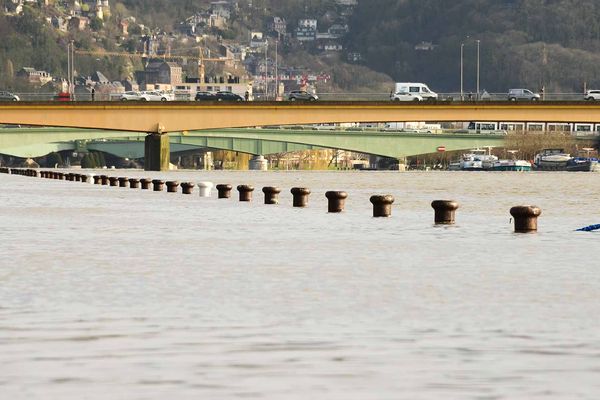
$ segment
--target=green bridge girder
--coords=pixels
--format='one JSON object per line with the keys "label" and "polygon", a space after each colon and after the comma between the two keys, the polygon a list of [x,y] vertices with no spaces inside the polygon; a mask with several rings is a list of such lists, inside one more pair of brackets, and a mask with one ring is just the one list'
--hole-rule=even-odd
{"label": "green bridge girder", "polygon": [[[405,132],[363,131],[351,131],[345,130],[325,131],[305,129],[235,129],[196,131],[170,134],[171,151],[176,152],[202,147],[231,150],[258,155],[264,155],[302,150],[328,148],[346,150],[395,158],[434,153],[440,145],[445,147],[446,151],[463,150],[479,147],[502,147],[504,143],[504,135],[462,134],[422,134]],[[116,131],[54,128],[13,128],[0,130],[0,153],[22,157],[39,157],[53,151],[82,149],[82,143],[89,149],[100,150],[123,157],[140,158],[143,153],[144,134]]]}

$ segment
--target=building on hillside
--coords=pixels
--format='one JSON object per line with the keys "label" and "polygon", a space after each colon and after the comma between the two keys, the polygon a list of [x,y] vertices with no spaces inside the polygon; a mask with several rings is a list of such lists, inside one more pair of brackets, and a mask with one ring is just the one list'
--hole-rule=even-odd
{"label": "building on hillside", "polygon": [[227,0],[217,0],[215,1],[211,1],[210,5],[210,9],[212,13],[216,14],[226,19],[230,19],[234,6],[231,1]]}
{"label": "building on hillside", "polygon": [[18,71],[16,75],[20,78],[25,80],[29,83],[37,86],[41,86],[46,84],[52,81],[52,76],[48,72],[29,67],[23,67]]}
{"label": "building on hillside", "polygon": [[255,32],[251,32],[250,45],[250,47],[254,49],[256,48],[260,48],[266,46],[267,42],[267,41],[262,32],[258,32],[254,31]]}
{"label": "building on hillside", "polygon": [[431,51],[438,47],[431,42],[422,41],[422,42],[414,46],[414,50],[419,51]]}
{"label": "building on hillside", "polygon": [[168,89],[182,83],[182,67],[173,62],[157,61],[151,61],[146,66],[144,71],[135,71],[136,80],[141,88],[145,90],[149,87],[153,89],[157,87]]}
{"label": "building on hillside", "polygon": [[252,98],[253,82],[241,77],[230,75],[226,76],[219,76],[205,77],[204,82],[199,82],[199,80],[195,78],[186,79],[186,82],[176,85],[174,88],[176,99],[183,100],[194,100],[196,92],[207,92],[230,91],[244,98],[247,91],[250,98]]}
{"label": "building on hillside", "polygon": [[359,52],[350,52],[348,53],[347,54],[347,61],[353,63],[358,63],[362,61],[363,59],[362,54]]}
{"label": "building on hillside", "polygon": [[317,49],[318,49],[325,52],[339,52],[343,51],[343,46],[338,40],[332,39],[320,39],[322,40],[317,40]]}
{"label": "building on hillside", "polygon": [[295,31],[296,39],[300,41],[315,41],[317,34],[317,19],[302,19],[298,21],[298,26]]}
{"label": "building on hillside", "polygon": [[69,27],[69,20],[60,16],[53,16],[51,19],[51,23],[53,27],[63,32],[67,32]]}
{"label": "building on hillside", "polygon": [[269,22],[268,26],[269,32],[276,34],[276,35],[285,36],[287,35],[287,24],[285,19],[281,17],[275,16]]}
{"label": "building on hillside", "polygon": [[89,25],[90,20],[86,17],[82,16],[74,16],[69,19],[68,24],[68,29],[71,30],[78,30],[82,31],[86,29]]}

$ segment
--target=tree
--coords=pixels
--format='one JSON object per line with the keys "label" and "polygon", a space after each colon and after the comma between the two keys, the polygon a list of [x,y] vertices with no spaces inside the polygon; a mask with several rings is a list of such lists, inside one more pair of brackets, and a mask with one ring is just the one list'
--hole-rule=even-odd
{"label": "tree", "polygon": [[90,28],[94,31],[100,31],[103,27],[104,23],[103,20],[97,17],[94,17],[90,22]]}

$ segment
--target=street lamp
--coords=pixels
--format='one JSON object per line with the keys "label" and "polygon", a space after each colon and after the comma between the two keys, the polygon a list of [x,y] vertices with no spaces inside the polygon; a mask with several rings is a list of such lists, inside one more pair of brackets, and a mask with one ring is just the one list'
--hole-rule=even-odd
{"label": "street lamp", "polygon": [[460,98],[462,102],[464,99],[464,43],[461,43],[460,58]]}
{"label": "street lamp", "polygon": [[480,94],[480,43],[481,41],[480,40],[476,40],[477,44],[477,96],[477,100],[479,100]]}

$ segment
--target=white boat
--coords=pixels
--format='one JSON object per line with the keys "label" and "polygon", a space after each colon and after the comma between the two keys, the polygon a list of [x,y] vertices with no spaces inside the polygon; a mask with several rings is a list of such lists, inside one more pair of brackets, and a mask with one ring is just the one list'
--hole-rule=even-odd
{"label": "white boat", "polygon": [[494,163],[498,161],[498,157],[490,154],[491,148],[488,148],[488,150],[482,149],[477,149],[471,150],[471,153],[463,154],[460,166],[461,170],[472,171],[490,170],[494,167]]}
{"label": "white boat", "polygon": [[529,171],[532,169],[532,165],[529,161],[516,159],[516,153],[518,153],[518,150],[507,150],[512,155],[511,159],[499,160],[494,163],[493,170],[496,171]]}
{"label": "white boat", "polygon": [[563,149],[545,149],[540,153],[536,154],[534,160],[534,164],[537,169],[542,170],[555,170],[565,171],[568,163],[572,158],[570,154],[565,153]]}

